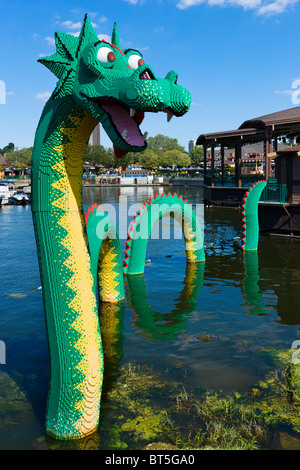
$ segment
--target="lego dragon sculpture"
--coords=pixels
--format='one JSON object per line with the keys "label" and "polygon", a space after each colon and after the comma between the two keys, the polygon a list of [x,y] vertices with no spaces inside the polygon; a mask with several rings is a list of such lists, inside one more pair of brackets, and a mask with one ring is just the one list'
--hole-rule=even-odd
{"label": "lego dragon sculpture", "polygon": [[[147,243],[153,224],[167,213],[182,222],[188,263],[200,263],[205,261],[203,241],[198,219],[188,203],[176,195],[164,194],[145,203],[133,220],[128,236],[123,267],[120,244],[114,223],[100,206],[93,205],[84,217],[82,206],[82,177],[85,151],[93,129],[100,122],[113,143],[115,156],[122,157],[128,152],[141,152],[147,147],[146,136],[142,134],[139,127],[143,120],[145,112],[166,112],[168,122],[172,116],[184,116],[191,104],[191,94],[177,83],[177,74],[171,70],[164,79],[158,78],[137,50],[122,50],[116,24],[114,25],[111,43],[98,38],[86,15],[79,37],[63,33],[55,33],[56,54],[38,60],[56,75],[58,82],[43,111],[36,133],[32,158],[32,212],[39,262],[50,356],[50,379],[46,418],[46,433],[57,439],[78,439],[94,432],[99,423],[104,358],[99,319],[98,288],[101,305],[112,305],[124,301],[124,277],[143,273]],[[245,205],[245,224],[250,205],[251,231],[256,235],[258,230],[256,208],[261,188],[257,187]],[[250,247],[244,239],[244,249],[255,249],[257,238]]]}
{"label": "lego dragon sculpture", "polygon": [[[46,419],[46,433],[58,439],[76,439],[92,433],[98,427],[103,370],[103,355],[97,303],[97,279],[94,274],[92,263],[98,263],[91,257],[82,210],[82,176],[85,151],[91,134],[96,125],[100,122],[113,143],[115,155],[120,158],[129,151],[141,152],[146,148],[146,138],[141,132],[139,127],[144,118],[144,112],[167,112],[168,121],[173,115],[182,116],[188,111],[191,101],[190,93],[177,83],[177,74],[171,70],[164,79],[158,78],[139,52],[131,49],[122,50],[116,24],[113,30],[111,43],[99,39],[86,15],[79,37],[63,33],[55,33],[56,54],[38,60],[59,78],[55,90],[45,106],[37,128],[32,159],[32,210],[39,262],[50,355],[50,379]],[[107,248],[106,266],[109,279],[112,271],[114,253]],[[122,298],[122,288],[117,300]]]}

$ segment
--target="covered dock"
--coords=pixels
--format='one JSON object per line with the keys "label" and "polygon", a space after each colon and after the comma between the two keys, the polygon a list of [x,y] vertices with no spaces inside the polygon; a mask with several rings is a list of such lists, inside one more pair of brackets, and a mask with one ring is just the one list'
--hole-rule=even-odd
{"label": "covered dock", "polygon": [[[272,159],[276,158],[279,147],[285,147],[285,142],[292,140],[300,141],[300,107],[295,107],[289,109],[245,120],[238,129],[226,131],[201,134],[196,141],[196,145],[202,145],[204,150],[204,199],[209,203],[227,204],[240,205],[246,188],[242,188],[242,150],[243,146],[260,142],[263,142],[263,161],[264,173],[260,178],[268,181],[273,177],[271,164]],[[225,149],[233,149],[234,157],[234,186],[229,188],[224,185],[217,187],[215,177],[216,149],[219,149],[220,155],[220,171],[221,181],[225,179]]]}

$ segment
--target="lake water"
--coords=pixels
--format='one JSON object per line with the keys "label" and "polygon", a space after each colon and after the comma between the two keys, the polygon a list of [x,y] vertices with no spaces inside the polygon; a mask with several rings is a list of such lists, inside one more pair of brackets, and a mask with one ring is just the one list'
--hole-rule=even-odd
{"label": "lake water", "polygon": [[[203,207],[201,188],[183,188],[175,190],[192,204],[197,204],[197,212],[204,231],[204,242],[206,246],[206,264],[187,268],[182,237],[170,240],[152,239],[148,242],[147,259],[152,261],[146,264],[144,277],[133,277],[126,283],[126,300],[123,315],[122,341],[118,351],[120,364],[135,363],[163,374],[167,371],[170,378],[183,384],[186,390],[192,390],[196,387],[242,393],[250,389],[262,378],[263,364],[258,360],[256,351],[269,348],[290,348],[299,335],[300,314],[299,303],[300,280],[299,259],[300,241],[280,237],[260,236],[259,251],[246,257],[233,243],[234,237],[242,235],[241,211],[233,208]],[[41,291],[37,290],[41,286],[30,206],[5,206],[0,209],[0,311],[0,340],[5,343],[6,363],[0,365],[0,449],[26,449],[49,448],[44,436],[44,423],[49,375],[48,350]],[[84,188],[84,209],[94,202],[111,204],[116,208],[140,204],[167,188],[121,188]],[[125,249],[125,239],[121,237],[121,244]],[[132,213],[127,220],[132,220]]]}

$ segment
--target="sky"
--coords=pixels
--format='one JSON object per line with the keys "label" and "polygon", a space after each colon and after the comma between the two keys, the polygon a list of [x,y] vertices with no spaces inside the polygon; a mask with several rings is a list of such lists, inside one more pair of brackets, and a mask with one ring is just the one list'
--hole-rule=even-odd
{"label": "sky", "polygon": [[[160,133],[175,138],[187,151],[189,140],[195,140],[202,133],[230,130],[238,128],[244,120],[300,105],[300,0],[88,0],[82,1],[70,0],[25,0],[0,1],[0,149],[12,141],[18,149],[33,146],[35,133],[45,102],[54,89],[57,79],[49,70],[36,60],[55,52],[54,37],[55,31],[78,35],[86,12],[99,38],[110,39],[114,22],[117,23],[122,47],[139,50],[156,75],[163,78],[172,69],[178,73],[178,83],[190,91],[192,98],[190,110],[182,117],[174,117],[168,124],[165,113],[147,113],[140,128],[152,137]],[[101,144],[105,147],[112,147],[111,142],[101,128]]]}

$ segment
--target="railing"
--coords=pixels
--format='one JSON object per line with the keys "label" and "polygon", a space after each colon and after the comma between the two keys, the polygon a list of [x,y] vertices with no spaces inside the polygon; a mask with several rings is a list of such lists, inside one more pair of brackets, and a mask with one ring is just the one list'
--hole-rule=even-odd
{"label": "railing", "polygon": [[0,181],[4,181],[7,180],[11,181],[18,180],[30,180],[31,176],[29,175],[23,175],[13,176],[3,175],[5,176],[0,176]]}
{"label": "railing", "polygon": [[260,201],[265,202],[287,203],[287,195],[288,197],[287,189],[287,185],[285,184],[279,184],[272,182],[274,181],[269,181],[267,185],[263,191],[261,196]]}
{"label": "railing", "polygon": [[[235,175],[229,174],[231,175],[225,175],[222,179],[222,175],[216,174],[215,173],[215,177],[214,182],[215,186],[228,187],[236,187],[236,179]],[[244,187],[248,187],[253,184],[253,183],[262,179],[263,179],[263,175],[254,174],[256,175],[242,175],[241,180],[241,186]],[[211,184],[211,177],[210,175],[206,175],[204,179],[204,184],[208,186],[212,185]]]}
{"label": "railing", "polygon": [[[264,202],[287,203],[288,197],[287,184],[278,184],[276,178],[269,178],[267,185],[263,191],[261,196],[260,201]],[[215,174],[215,186],[220,187],[218,186],[235,187],[236,185],[235,175],[224,175],[223,181],[221,176]],[[263,179],[263,175],[243,175],[241,180],[242,184],[242,187],[249,187],[255,182]],[[206,175],[204,179],[204,184],[210,187],[211,183],[211,175]]]}

